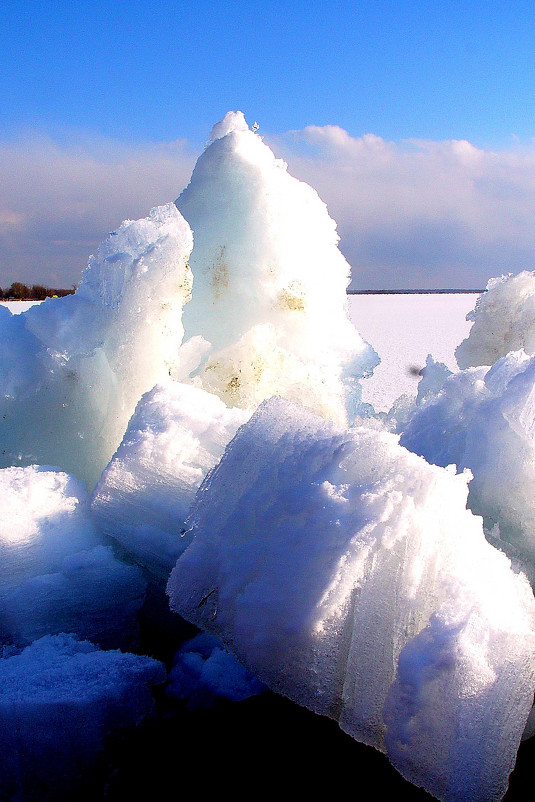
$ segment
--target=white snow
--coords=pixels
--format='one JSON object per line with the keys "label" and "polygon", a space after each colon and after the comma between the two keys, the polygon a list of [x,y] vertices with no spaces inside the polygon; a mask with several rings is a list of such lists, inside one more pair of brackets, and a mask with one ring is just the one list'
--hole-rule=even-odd
{"label": "white snow", "polygon": [[[456,370],[455,349],[469,334],[473,322],[466,320],[466,316],[474,309],[478,295],[474,293],[458,294],[388,294],[374,295],[352,294],[347,297],[347,305],[349,318],[366,342],[371,344],[380,357],[380,363],[375,367],[371,376],[361,381],[363,402],[371,404],[377,412],[388,412],[396,399],[404,394],[414,397],[417,393],[419,378],[418,371],[424,368],[428,354],[432,354],[435,360],[445,364],[451,370]],[[194,370],[211,346],[203,340],[206,346],[203,350],[202,343],[189,340],[189,347],[193,354],[188,365],[185,345],[180,350],[180,361],[179,374],[184,377]],[[21,304],[14,302],[4,304],[13,312]]]}
{"label": "white snow", "polygon": [[451,370],[457,370],[455,349],[468,334],[472,323],[466,321],[466,315],[474,308],[478,295],[468,294],[350,295],[348,299],[350,318],[363,337],[374,347],[381,359],[372,376],[362,382],[362,400],[373,405],[377,412],[388,412],[396,399],[403,394],[416,395],[419,377],[418,372],[425,366],[427,357],[430,353],[436,361],[443,363]]}
{"label": "white snow", "polygon": [[351,269],[338,248],[336,226],[314,189],[289,175],[286,165],[245,124],[242,113],[230,113],[212,131],[212,142],[196,163],[190,183],[177,200],[177,205],[194,232],[194,245],[190,263],[194,276],[194,293],[184,312],[185,339],[201,337],[210,344],[192,376],[201,387],[220,396],[227,405],[253,409],[263,400],[275,393],[301,404],[327,418],[343,423],[353,418],[360,396],[359,379],[372,370],[378,359],[348,319],[346,293]]}
{"label": "white snow", "polygon": [[535,272],[524,271],[515,276],[511,274],[491,279],[488,283],[486,292],[479,298],[475,309],[470,315],[470,319],[473,323],[468,337],[456,349],[456,358],[461,369],[481,365],[491,365],[510,352],[522,349],[532,356],[535,352]]}
{"label": "white snow", "polygon": [[92,497],[92,514],[102,530],[120,542],[142,564],[155,574],[166,578],[190,539],[184,525],[190,505],[198,488],[208,471],[216,465],[239,426],[250,417],[249,412],[236,408],[229,408],[216,396],[191,386],[171,381],[156,386],[139,401],[124,438],[97,485]]}
{"label": "white snow", "polygon": [[13,314],[19,314],[26,311],[33,306],[42,303],[41,301],[0,301],[0,306],[4,306]]}
{"label": "white snow", "polygon": [[509,552],[522,559],[525,568],[535,581],[535,489],[534,485],[535,453],[535,357],[528,357],[523,350],[508,354],[491,367],[470,368],[448,376],[438,394],[432,394],[413,412],[404,428],[401,438],[402,443],[431,462],[442,465],[455,463],[459,469],[469,468],[473,474],[468,502],[473,511],[483,516],[487,533],[501,539],[500,544],[505,548],[507,542],[515,548]]}

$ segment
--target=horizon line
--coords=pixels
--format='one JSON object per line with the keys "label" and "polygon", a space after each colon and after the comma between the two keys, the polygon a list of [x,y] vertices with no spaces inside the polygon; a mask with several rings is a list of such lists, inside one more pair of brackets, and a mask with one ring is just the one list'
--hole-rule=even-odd
{"label": "horizon line", "polygon": [[405,294],[481,294],[487,290],[475,288],[473,289],[448,288],[432,289],[424,289],[420,288],[418,289],[367,289],[363,290],[357,289],[347,289],[345,294],[352,295],[364,295]]}

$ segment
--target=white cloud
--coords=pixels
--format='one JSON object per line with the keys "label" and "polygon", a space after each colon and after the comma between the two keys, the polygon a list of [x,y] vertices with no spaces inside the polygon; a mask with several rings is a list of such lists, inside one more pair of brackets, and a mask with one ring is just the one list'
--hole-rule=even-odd
{"label": "white cloud", "polygon": [[[393,143],[371,134],[356,138],[338,126],[311,127],[266,139],[277,155],[287,160],[290,172],[315,187],[338,224],[342,249],[353,267],[354,284],[360,288],[403,287],[483,287],[491,276],[535,268],[535,145],[522,148],[516,141],[509,151],[494,152],[480,149],[465,141],[438,142],[415,140]],[[15,280],[67,287],[78,281],[87,259],[103,238],[126,218],[135,219],[147,215],[151,207],[175,199],[187,183],[197,155],[184,141],[159,144],[128,144],[77,134],[61,142],[31,137],[16,143],[0,142],[0,286],[5,287]]]}
{"label": "white cloud", "polygon": [[7,287],[15,280],[67,287],[78,281],[89,256],[107,234],[127,218],[136,219],[148,214],[151,207],[174,200],[189,179],[195,158],[183,141],[159,144],[129,145],[99,138],[79,135],[61,143],[42,138],[27,138],[22,141],[0,143],[0,286]]}
{"label": "white cloud", "polygon": [[356,139],[337,126],[309,127],[269,140],[273,148],[287,160],[291,173],[313,185],[326,203],[341,235],[341,247],[353,268],[354,284],[360,288],[403,287],[483,287],[491,276],[523,269],[535,269],[535,146],[500,152],[482,150],[465,141],[438,142],[411,140],[396,145],[371,134]]}

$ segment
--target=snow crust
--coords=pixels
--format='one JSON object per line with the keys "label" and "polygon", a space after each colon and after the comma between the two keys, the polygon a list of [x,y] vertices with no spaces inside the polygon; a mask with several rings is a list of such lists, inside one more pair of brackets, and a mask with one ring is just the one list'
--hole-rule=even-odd
{"label": "snow crust", "polygon": [[490,800],[502,797],[532,703],[535,665],[535,601],[525,576],[512,572],[509,560],[485,541],[481,521],[466,510],[468,476],[434,467],[399,446],[394,435],[365,428],[342,430],[279,398],[266,401],[238,433],[197,494],[188,519],[195,535],[171,574],[168,586],[172,609],[218,637],[267,685],[317,712],[331,716],[355,738],[385,751],[401,773],[444,800]]}

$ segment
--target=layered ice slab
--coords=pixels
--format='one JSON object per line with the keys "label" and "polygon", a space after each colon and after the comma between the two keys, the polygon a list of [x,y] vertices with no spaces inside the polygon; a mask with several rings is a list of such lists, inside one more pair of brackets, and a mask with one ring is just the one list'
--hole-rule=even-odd
{"label": "layered ice slab", "polygon": [[189,515],[194,538],[178,561],[167,585],[172,608],[214,635],[266,684],[309,708],[333,718],[353,737],[386,752],[401,773],[439,798],[459,802],[490,802],[503,796],[533,699],[535,680],[535,601],[525,576],[513,573],[508,558],[485,541],[481,520],[465,509],[468,477],[431,465],[398,445],[395,435],[366,428],[344,430],[276,397],[262,404],[248,423],[241,427],[218,465],[201,486]]}
{"label": "layered ice slab", "polygon": [[140,568],[121,562],[116,558],[109,544],[103,540],[90,516],[89,498],[81,483],[66,474],[35,466],[15,467],[0,470],[0,496],[2,500],[2,514],[0,523],[0,643],[24,646],[45,635],[70,632],[92,640],[105,647],[113,646],[129,647],[137,638],[136,614],[143,601],[145,585]]}
{"label": "layered ice slab", "polygon": [[103,531],[120,542],[122,546],[153,574],[166,580],[178,557],[190,541],[191,535],[184,526],[189,508],[204,477],[219,461],[226,446],[242,423],[249,419],[250,413],[238,408],[227,408],[220,398],[199,388],[177,382],[169,381],[154,387],[140,399],[121,444],[104,472],[92,495],[91,509],[94,519]]}
{"label": "layered ice slab", "polygon": [[149,685],[162,683],[166,676],[164,665],[150,658],[117,651],[102,651],[88,641],[79,640],[72,635],[60,634],[39,639],[21,652],[12,651],[0,659],[0,791],[2,799],[74,799],[82,781],[104,748],[106,737],[118,726],[133,726],[154,707]]}
{"label": "layered ice slab", "polygon": [[276,394],[297,402],[329,419],[345,424],[354,414],[360,400],[359,378],[371,372],[379,359],[371,347],[364,342],[348,318],[346,291],[351,269],[338,248],[336,226],[314,189],[289,175],[287,167],[247,125],[241,112],[230,112],[213,129],[210,144],[196,164],[190,183],[175,203],[194,231],[194,246],[190,262],[194,277],[194,294],[184,313],[186,362],[197,352],[197,364],[188,372],[201,387],[220,396],[227,405],[253,409],[266,398]]}
{"label": "layered ice slab", "polygon": [[74,295],[46,301],[22,314],[14,316],[0,307],[0,466],[39,464],[53,465],[73,474],[93,486],[119,444],[139,397],[173,371],[182,337],[181,310],[191,291],[191,272],[187,262],[192,246],[192,231],[172,203],[152,210],[148,218],[125,222],[99,247],[97,255],[90,259],[79,288]]}
{"label": "layered ice slab", "polygon": [[486,291],[478,298],[475,309],[467,316],[467,320],[472,320],[473,324],[468,337],[456,348],[456,357],[459,367],[463,369],[484,365],[490,366],[512,351],[522,350],[531,355],[535,355],[535,271],[523,271],[516,275],[509,274],[489,280]]}

